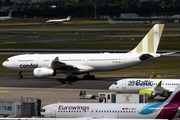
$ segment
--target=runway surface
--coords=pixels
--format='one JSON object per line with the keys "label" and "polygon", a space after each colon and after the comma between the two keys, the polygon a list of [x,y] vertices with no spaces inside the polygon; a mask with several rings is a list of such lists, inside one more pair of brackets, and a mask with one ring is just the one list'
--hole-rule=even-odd
{"label": "runway surface", "polygon": [[[3,39],[0,40],[0,42],[11,42],[26,41],[31,41],[46,40],[62,40],[83,39],[99,38],[119,38],[128,37],[132,38],[139,37],[144,37],[144,35],[110,35],[94,36],[74,36],[70,37],[72,36],[68,37],[69,36],[65,37],[53,37],[45,35],[31,34],[25,34],[9,33],[0,33],[0,34],[5,35],[9,35],[16,36],[15,38]],[[162,36],[173,36],[177,37],[175,36],[180,36],[180,34],[163,34]]]}
{"label": "runway surface", "polygon": [[0,83],[1,81],[0,88],[0,100],[3,101],[20,101],[21,97],[30,98],[37,98],[42,100],[42,106],[49,104],[56,103],[60,101],[64,103],[74,103],[72,102],[79,103],[98,103],[98,100],[90,99],[79,99],[79,96],[80,90],[85,90],[87,94],[96,95],[98,95],[98,92],[112,92],[108,90],[109,86],[115,82],[117,80],[119,80],[119,78],[98,78],[95,80],[84,80],[81,78],[78,80],[66,80],[65,77],[57,77],[41,79],[37,79],[33,76],[26,76],[25,75],[23,79],[18,79],[17,76],[0,76]]}
{"label": "runway surface", "polygon": [[1,82],[0,87],[12,87],[29,88],[59,88],[82,89],[101,89],[108,90],[109,86],[115,82],[116,81],[120,79],[118,78],[97,78],[94,80],[84,80],[81,78],[80,78],[77,80],[66,80],[65,77],[58,77],[49,78],[37,79],[33,76],[23,76],[23,78],[19,80],[17,76],[0,76],[0,80]]}

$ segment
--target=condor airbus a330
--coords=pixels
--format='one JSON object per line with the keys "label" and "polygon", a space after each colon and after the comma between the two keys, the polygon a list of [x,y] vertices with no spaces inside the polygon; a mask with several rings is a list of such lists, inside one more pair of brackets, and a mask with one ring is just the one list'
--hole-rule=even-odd
{"label": "condor airbus a330", "polygon": [[161,56],[161,54],[156,53],[159,43],[161,36],[163,30],[164,24],[156,24],[133,50],[127,53],[110,53],[88,54],[31,54],[19,55],[8,58],[2,65],[7,68],[12,70],[19,71],[19,78],[22,78],[21,72],[28,71],[33,71],[35,77],[48,77],[55,76],[57,72],[58,73],[64,73],[69,76],[66,78],[74,78],[74,75],[83,74],[87,73],[84,75],[84,79],[93,79],[96,77],[93,75],[88,74],[91,72],[100,71],[109,71],[122,69],[136,65],[137,65],[144,62]]}
{"label": "condor airbus a330", "polygon": [[105,119],[112,119],[116,120],[127,119],[169,119],[179,118],[180,114],[180,85],[179,85],[165,102],[159,103],[60,103],[52,104],[45,106],[41,109],[41,116],[45,118],[52,118],[50,117],[57,118],[68,118],[81,119],[86,118],[87,120],[92,119],[102,120]]}
{"label": "condor airbus a330", "polygon": [[117,92],[130,93],[136,93],[143,94],[147,94],[150,99],[155,97],[155,96],[159,95],[163,97],[169,97],[170,95],[176,88],[180,83],[180,79],[154,79],[148,78],[150,79],[140,78],[126,78],[128,79],[124,79],[116,81],[116,82],[109,87],[109,90]]}

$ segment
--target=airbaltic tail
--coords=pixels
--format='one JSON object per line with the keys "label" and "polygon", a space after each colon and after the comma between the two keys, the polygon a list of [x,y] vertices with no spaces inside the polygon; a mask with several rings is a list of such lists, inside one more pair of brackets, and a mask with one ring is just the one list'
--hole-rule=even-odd
{"label": "airbaltic tail", "polygon": [[113,119],[169,119],[178,118],[180,114],[180,84],[171,95],[165,102],[159,103],[150,103],[146,104],[142,103],[60,103],[52,104],[45,106],[41,109],[41,116],[47,118],[53,117],[56,118],[85,118],[102,119],[106,118]]}
{"label": "airbaltic tail", "polygon": [[[33,71],[35,77],[50,77],[56,75],[56,73],[64,73],[70,76],[66,77],[69,79],[74,78],[74,75],[83,74],[87,73],[84,75],[84,79],[93,79],[96,77],[93,75],[88,74],[91,72],[100,71],[107,71],[118,70],[133,66],[154,58],[160,57],[162,55],[156,53],[159,43],[161,36],[163,30],[164,24],[156,24],[135,48],[131,51],[127,53],[110,53],[88,54],[33,54],[19,55],[8,58],[3,64],[4,67],[21,72],[24,71]],[[21,74],[19,74],[19,78],[23,78]]]}

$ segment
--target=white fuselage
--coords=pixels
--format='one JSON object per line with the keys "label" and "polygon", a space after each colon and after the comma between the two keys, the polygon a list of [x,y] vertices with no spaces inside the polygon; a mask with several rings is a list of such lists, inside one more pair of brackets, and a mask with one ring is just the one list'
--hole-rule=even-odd
{"label": "white fuselage", "polygon": [[47,23],[59,23],[67,21],[71,20],[70,19],[70,17],[65,18],[67,19],[59,19],[49,20],[45,22]]}
{"label": "white fuselage", "polygon": [[148,78],[150,79],[138,78],[140,79],[136,78],[130,78],[128,79],[123,79],[116,82],[109,87],[109,90],[119,92],[124,92],[135,93],[139,93],[140,90],[154,90],[154,89],[158,84],[161,80],[162,82],[162,83],[161,87],[165,88],[165,89],[170,91],[173,92],[180,83],[180,79],[152,79]]}
{"label": "white fuselage", "polygon": [[12,18],[13,17],[0,17],[0,21],[4,21]]}
{"label": "white fuselage", "polygon": [[[109,118],[116,119],[157,119],[155,118],[164,119],[162,118],[166,116],[160,111],[162,110],[164,106],[163,103],[159,103],[155,104],[151,103],[147,104],[140,103],[142,104],[136,104],[112,103],[56,103],[58,104],[54,104],[48,105],[46,106],[41,109],[41,116],[45,118],[48,118],[52,117],[57,118],[82,118],[105,119]],[[174,116],[170,116],[174,118],[175,117],[175,113]]]}
{"label": "white fuselage", "polygon": [[[57,57],[59,58],[59,62],[65,63],[65,64],[75,68],[78,68],[78,72],[77,70],[71,71],[74,74],[79,74],[88,72],[99,71],[106,71],[117,70],[125,68],[136,65],[142,63],[142,62],[139,58],[140,54],[119,54],[113,53],[115,54],[105,53],[101,53],[99,54],[33,54],[19,55],[8,58],[3,64],[3,66],[5,66],[7,68],[18,71],[32,71],[36,68],[51,68],[52,61]],[[62,68],[58,70],[56,71],[58,72],[67,73],[67,68]],[[159,54],[155,54],[153,58],[161,56]]]}

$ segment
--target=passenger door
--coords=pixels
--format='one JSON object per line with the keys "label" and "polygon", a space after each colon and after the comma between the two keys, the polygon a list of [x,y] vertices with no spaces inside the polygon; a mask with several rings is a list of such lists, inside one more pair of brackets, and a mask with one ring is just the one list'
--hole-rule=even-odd
{"label": "passenger door", "polygon": [[127,80],[123,80],[122,87],[124,89],[126,89],[126,86]]}
{"label": "passenger door", "polygon": [[54,106],[56,105],[52,106],[51,111],[51,117],[54,118],[56,117],[56,106]]}

